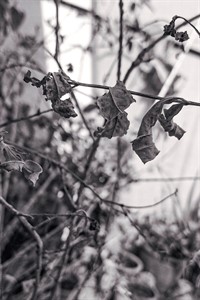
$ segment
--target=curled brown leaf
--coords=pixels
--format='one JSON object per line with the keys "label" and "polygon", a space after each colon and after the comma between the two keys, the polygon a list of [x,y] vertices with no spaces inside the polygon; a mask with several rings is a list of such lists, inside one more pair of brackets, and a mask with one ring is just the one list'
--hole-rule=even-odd
{"label": "curled brown leaf", "polygon": [[[177,124],[173,123],[173,118],[182,108],[185,103],[183,100],[182,103],[173,105],[168,109],[163,111],[165,115],[162,114],[163,105],[178,101],[176,98],[167,98],[154,104],[145,115],[142,120],[138,133],[137,138],[132,141],[132,148],[140,158],[144,164],[145,163],[152,160],[158,155],[159,151],[156,147],[153,141],[152,128],[158,119],[165,130],[168,131],[170,136],[176,136],[179,140],[184,133],[184,130],[180,128]],[[181,98],[179,100],[181,103]]]}
{"label": "curled brown leaf", "polygon": [[105,126],[97,129],[94,134],[96,136],[102,136],[110,138],[117,136],[122,136],[127,133],[128,128],[130,123],[127,118],[127,114],[125,111],[130,105],[131,103],[135,102],[130,92],[126,88],[123,82],[117,81],[116,85],[110,88],[108,93],[105,94],[98,99],[97,102],[98,108],[99,106],[100,113],[105,120]]}
{"label": "curled brown leaf", "polygon": [[169,136],[174,136],[178,139],[181,139],[185,132],[180,126],[173,122],[173,117],[178,114],[181,110],[183,106],[183,104],[174,104],[168,109],[166,109],[164,110],[164,114],[161,114],[159,118],[159,122],[166,132],[168,132]]}

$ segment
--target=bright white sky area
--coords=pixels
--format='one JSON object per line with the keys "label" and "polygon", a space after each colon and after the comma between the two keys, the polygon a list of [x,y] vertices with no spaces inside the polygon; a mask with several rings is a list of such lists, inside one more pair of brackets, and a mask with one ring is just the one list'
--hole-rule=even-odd
{"label": "bright white sky area", "polygon": [[[190,177],[200,177],[200,109],[196,107],[187,107],[176,117],[176,122],[186,130],[184,137],[179,141],[174,138],[162,139],[158,142],[158,148],[162,151],[155,160],[145,165],[142,164],[138,157],[134,156],[135,174],[139,177],[147,178]],[[79,45],[81,44],[83,48],[87,45],[91,37],[91,25],[89,17],[87,22],[83,21],[81,17],[77,18],[77,14],[66,8],[62,7],[60,14],[61,33],[66,36],[65,41],[61,55],[61,62],[64,68],[68,63],[72,63],[74,67],[74,71],[72,75],[73,79],[85,82],[94,82],[102,83],[100,81],[107,67],[107,61],[102,61],[98,64],[98,50],[93,57],[83,52]],[[149,204],[158,201],[163,197],[173,192],[177,187],[179,190],[179,200],[186,210],[189,201],[196,201],[200,193],[200,185],[198,179],[197,181],[165,182],[163,183],[151,182],[138,183],[123,191],[121,197],[123,202],[134,205]],[[168,0],[152,0],[153,11],[147,8],[143,16],[145,23],[156,18],[169,22],[174,15],[179,15],[189,19],[200,12],[200,1],[196,0],[182,0],[178,1]],[[183,79],[180,85],[180,91],[177,95],[193,101],[200,101],[200,60],[194,56],[190,55],[184,55],[181,59],[177,57],[179,71],[182,75]],[[118,11],[118,0],[109,1],[111,0],[86,1],[75,0],[70,2],[89,9],[95,8],[98,13],[111,18],[116,18]],[[54,52],[55,47],[54,43],[55,39],[51,31],[50,27],[45,25],[45,22],[55,17],[55,5],[49,1],[41,1],[44,21],[44,35],[49,37],[47,41],[49,49]],[[200,42],[198,37],[191,28],[187,27],[189,33],[192,38],[186,43],[191,43],[190,46],[200,52]],[[49,71],[57,70],[57,66],[52,59],[47,59],[47,66]],[[166,204],[162,206],[162,212],[165,213],[165,205],[169,206],[169,202],[173,203],[174,199],[170,199]],[[130,5],[131,1],[125,0],[124,7]],[[160,24],[160,35],[162,32],[163,24]],[[136,88],[132,84],[129,88],[134,90]],[[82,100],[87,102],[87,97],[83,96]],[[115,53],[111,53],[110,60]],[[92,79],[92,74],[97,75]],[[196,21],[195,25],[200,29]],[[81,89],[85,92],[89,90]],[[112,79],[114,84],[115,78]]]}

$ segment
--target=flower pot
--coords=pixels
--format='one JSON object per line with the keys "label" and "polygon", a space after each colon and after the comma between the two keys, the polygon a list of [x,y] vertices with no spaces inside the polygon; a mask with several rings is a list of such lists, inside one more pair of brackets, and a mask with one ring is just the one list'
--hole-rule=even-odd
{"label": "flower pot", "polygon": [[156,286],[156,281],[153,275],[149,272],[140,272],[139,274],[134,277],[130,278],[128,285],[128,290],[131,294],[130,299],[137,300],[158,300],[158,292]]}
{"label": "flower pot", "polygon": [[137,284],[131,283],[133,284],[129,284],[129,290],[132,294],[132,300],[158,300],[157,294],[156,293],[151,287],[141,284]]}
{"label": "flower pot", "polygon": [[150,252],[146,250],[142,249],[140,253],[140,256],[145,266],[145,269],[152,273],[155,276],[158,290],[161,292],[165,292],[168,289],[176,285],[180,277],[183,272],[185,266],[185,262],[183,259],[169,258],[162,260],[154,255],[153,252]]}
{"label": "flower pot", "polygon": [[130,276],[135,275],[142,271],[143,267],[143,264],[140,258],[137,257],[137,256],[130,252],[123,250],[123,251],[120,256],[120,263],[122,263],[118,266],[118,270],[129,277]]}

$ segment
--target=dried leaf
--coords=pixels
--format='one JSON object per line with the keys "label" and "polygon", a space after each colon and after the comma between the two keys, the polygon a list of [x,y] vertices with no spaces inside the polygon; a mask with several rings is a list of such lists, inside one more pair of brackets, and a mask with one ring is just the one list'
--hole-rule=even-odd
{"label": "dried leaf", "polygon": [[97,136],[102,136],[110,138],[117,136],[122,136],[127,133],[128,128],[130,123],[127,118],[127,114],[123,111],[128,108],[131,103],[135,102],[130,92],[126,88],[123,82],[117,80],[117,84],[114,87],[109,89],[109,93],[105,94],[97,100],[97,104],[100,110],[100,114],[104,117],[105,121],[105,126],[102,128],[98,128],[94,135]]}
{"label": "dried leaf", "polygon": [[147,112],[143,118],[139,129],[137,138],[133,141],[132,142],[132,148],[137,154],[143,162],[144,163],[145,163],[152,160],[158,155],[159,151],[156,147],[153,141],[152,132],[152,128],[155,124],[158,119],[159,115],[160,115],[162,110],[163,104],[161,101],[159,101],[151,107],[149,111]]}
{"label": "dried leaf", "polygon": [[59,72],[53,72],[52,74],[55,81],[56,89],[57,87],[58,97],[60,98],[67,93],[70,93],[72,89],[71,86],[68,81],[69,81],[70,77],[65,74],[62,70],[59,70]]}
{"label": "dried leaf", "polygon": [[57,99],[52,105],[53,110],[61,116],[66,118],[75,117],[77,116],[76,112],[74,111],[74,107],[70,99],[64,100]]}
{"label": "dried leaf", "polygon": [[107,124],[103,127],[104,128],[98,127],[97,129],[94,133],[95,137],[102,136],[102,137],[106,137],[110,139],[113,137],[122,136],[126,134],[130,124],[129,120],[127,118],[127,113],[125,112],[122,114],[121,112],[118,116],[111,120],[105,123]]}
{"label": "dried leaf", "polygon": [[3,160],[7,161],[18,160],[22,160],[22,155],[23,153],[19,150],[17,149],[13,146],[9,145],[3,141],[3,137],[4,136],[0,135],[1,136],[0,141],[0,151],[3,155],[4,159]]}
{"label": "dried leaf", "polygon": [[176,32],[175,36],[175,40],[180,41],[178,42],[183,42],[189,39],[189,37],[187,31],[183,32]]}
{"label": "dried leaf", "polygon": [[183,104],[174,104],[176,105],[172,105],[169,109],[165,109],[164,112],[164,116],[162,113],[159,118],[159,122],[166,132],[168,132],[169,136],[174,136],[178,139],[181,139],[185,132],[182,128],[175,123],[173,121],[173,117],[178,114],[181,110],[183,106]]}
{"label": "dried leaf", "polygon": [[37,163],[31,160],[27,160],[25,161],[23,160],[21,155],[22,153],[14,147],[4,142],[3,137],[3,135],[7,132],[0,132],[0,154],[3,154],[2,162],[2,164],[0,160],[0,169],[3,169],[7,171],[19,171],[23,173],[26,178],[30,180],[33,184],[34,186],[38,179],[40,174],[43,170],[41,166]]}
{"label": "dried leaf", "polygon": [[137,138],[132,142],[132,147],[133,149],[144,163],[152,160],[158,155],[159,151],[156,147],[153,141],[152,132],[152,127],[154,126],[158,119],[166,131],[169,131],[169,134],[178,137],[176,138],[181,138],[184,132],[177,124],[173,123],[172,119],[182,108],[183,104],[177,104],[172,106],[167,110],[165,110],[165,116],[161,115],[163,106],[165,104],[169,104],[175,101],[173,98],[167,98],[169,99],[162,100],[154,104],[145,115],[143,118],[139,129]]}
{"label": "dried leaf", "polygon": [[33,183],[34,187],[36,183],[39,177],[39,176],[43,171],[42,167],[37,163],[31,160],[26,160],[23,167],[22,171],[25,177],[30,180]]}
{"label": "dried leaf", "polygon": [[22,170],[24,165],[24,161],[19,160],[21,161],[19,161],[15,160],[13,161],[7,161],[1,164],[0,163],[0,168],[10,172],[11,171],[18,171],[22,172]]}
{"label": "dried leaf", "polygon": [[43,88],[43,94],[46,95],[46,100],[50,100],[52,102],[52,106],[53,110],[61,116],[66,118],[75,117],[78,115],[75,113],[73,105],[70,99],[69,99],[62,101],[60,98],[64,95],[71,92],[72,88],[69,82],[70,78],[69,76],[68,76],[62,71],[50,73],[50,71],[41,81],[34,77],[31,77],[31,73],[29,70],[25,75],[23,80],[27,83],[31,82],[32,85],[38,87],[42,86]]}
{"label": "dried leaf", "polygon": [[97,100],[97,104],[100,110],[100,114],[107,120],[111,120],[117,116],[130,106],[131,103],[135,102],[130,92],[126,89],[125,85],[121,81],[117,81],[117,83],[114,87],[109,89],[109,93],[104,94],[104,95]]}
{"label": "dried leaf", "polygon": [[178,42],[183,42],[189,39],[189,37],[187,31],[183,32],[180,32],[176,31],[175,26],[175,22],[178,17],[176,16],[175,15],[172,19],[172,21],[168,24],[170,25],[165,25],[164,28],[164,33],[165,35],[169,35],[175,38],[175,40],[180,41]]}

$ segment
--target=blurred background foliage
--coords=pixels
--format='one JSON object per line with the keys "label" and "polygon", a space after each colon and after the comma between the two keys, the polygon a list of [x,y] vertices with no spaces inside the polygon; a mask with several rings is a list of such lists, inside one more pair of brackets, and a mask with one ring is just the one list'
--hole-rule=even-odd
{"label": "blurred background foliage", "polygon": [[[0,0],[0,96],[1,130],[7,130],[6,140],[21,147],[25,157],[39,163],[44,168],[35,187],[18,172],[7,173],[1,169],[1,195],[18,210],[34,216],[30,222],[44,242],[43,263],[37,300],[52,299],[88,300],[93,299],[119,300],[170,299],[199,299],[199,279],[200,269],[198,252],[200,239],[199,234],[199,198],[186,217],[182,213],[178,196],[173,194],[174,204],[173,216],[168,218],[151,214],[147,216],[124,208],[101,203],[97,197],[78,180],[77,176],[83,180],[94,189],[96,193],[105,199],[122,202],[120,191],[134,181],[134,165],[129,141],[134,129],[116,146],[116,139],[94,141],[80,116],[75,119],[64,119],[53,112],[41,113],[46,109],[50,109],[49,104],[45,102],[42,92],[23,83],[24,74],[30,69],[36,77],[42,78],[45,74],[44,53],[58,58],[48,50],[39,27],[31,28],[34,33],[24,34],[21,28],[29,15],[11,1]],[[2,275],[1,286],[3,300],[31,299],[35,278],[36,263],[35,258],[37,254],[35,244],[18,219],[1,205],[1,271]],[[108,54],[108,68],[103,80],[105,84],[109,84],[110,74],[116,72],[117,60],[109,61],[109,52],[117,54],[118,36],[118,17],[112,21],[104,17],[75,6],[71,8],[77,18],[88,18],[92,24],[92,34],[90,42],[83,50],[83,54],[88,52],[95,54],[96,48],[101,49],[101,56]],[[151,94],[157,95],[161,89],[164,82],[163,75],[172,71],[174,55],[170,56],[174,43],[167,39],[161,46],[162,51],[151,50],[145,57],[146,63],[137,67],[135,79],[139,78],[138,90]],[[142,23],[142,10],[151,7],[151,1],[130,1],[124,19],[124,56],[130,63],[132,56],[154,40],[154,34],[158,20],[154,22],[152,31]],[[97,109],[96,100],[102,93],[95,90],[91,96],[84,95],[88,100],[80,108],[92,133],[102,121]],[[142,100],[135,122],[139,124],[141,120],[141,113],[154,102]],[[178,83],[182,75],[178,74],[171,85],[167,95],[174,95],[178,90]],[[72,216],[78,209],[87,212],[86,222],[82,216]],[[73,64],[68,61],[65,72],[73,72]],[[61,33],[58,37],[60,48],[65,37]],[[55,23],[48,21],[53,33],[56,29]],[[70,172],[60,166],[59,163],[67,167]],[[56,165],[49,157],[58,162]],[[33,113],[39,115],[30,118]],[[178,52],[183,51],[177,46]],[[76,111],[80,110],[76,104]]]}

